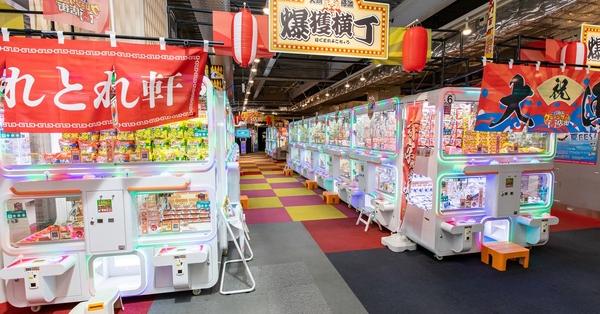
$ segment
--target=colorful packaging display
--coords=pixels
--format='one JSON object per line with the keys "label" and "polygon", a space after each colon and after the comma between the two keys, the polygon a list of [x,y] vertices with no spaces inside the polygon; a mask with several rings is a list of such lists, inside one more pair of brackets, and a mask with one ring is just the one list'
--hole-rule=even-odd
{"label": "colorful packaging display", "polygon": [[140,234],[144,235],[177,232],[192,232],[201,230],[201,225],[205,223],[210,223],[211,219],[210,214],[210,202],[208,193],[204,192],[177,192],[171,193],[141,194],[137,196],[137,203],[138,209]]}

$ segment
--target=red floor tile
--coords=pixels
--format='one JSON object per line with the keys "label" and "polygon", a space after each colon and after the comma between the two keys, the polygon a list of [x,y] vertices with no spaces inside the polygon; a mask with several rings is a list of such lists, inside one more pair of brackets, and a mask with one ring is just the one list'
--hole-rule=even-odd
{"label": "red floor tile", "polygon": [[600,228],[600,219],[589,217],[565,210],[553,208],[551,214],[559,218],[559,222],[558,225],[552,226],[551,225],[550,230],[554,232],[559,231],[566,231],[583,229],[596,228]]}
{"label": "red floor tile", "polygon": [[382,248],[381,241],[381,237],[390,235],[389,231],[382,232],[378,228],[376,224],[372,225],[368,232],[364,232],[364,225],[355,226],[356,218],[347,218],[345,219],[319,220],[302,222],[324,253],[329,253]]}
{"label": "red floor tile", "polygon": [[334,206],[348,217],[351,218],[356,218],[358,214],[355,209],[353,209],[349,208],[347,204],[343,203],[340,203],[335,205]]}
{"label": "red floor tile", "polygon": [[248,224],[269,223],[274,223],[291,222],[292,220],[287,212],[284,208],[265,208],[263,209],[253,209],[245,211],[246,221]]}
{"label": "red floor tile", "polygon": [[299,206],[320,205],[324,205],[325,203],[320,195],[304,195],[302,196],[292,196],[278,197],[283,205],[284,206]]}

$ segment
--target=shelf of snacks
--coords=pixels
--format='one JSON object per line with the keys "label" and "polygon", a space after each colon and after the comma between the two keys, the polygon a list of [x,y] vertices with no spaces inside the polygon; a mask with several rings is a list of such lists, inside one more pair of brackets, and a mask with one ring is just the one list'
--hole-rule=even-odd
{"label": "shelf of snacks", "polygon": [[141,235],[146,235],[166,233],[189,232],[196,232],[210,230],[210,201],[206,192],[174,192],[172,193],[157,193],[139,194],[137,197],[137,204],[139,212],[139,227]]}

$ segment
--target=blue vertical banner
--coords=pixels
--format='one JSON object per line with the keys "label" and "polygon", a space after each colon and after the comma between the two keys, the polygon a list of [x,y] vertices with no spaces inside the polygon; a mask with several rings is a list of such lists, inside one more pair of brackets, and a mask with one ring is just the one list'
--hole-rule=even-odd
{"label": "blue vertical banner", "polygon": [[576,163],[581,164],[595,165],[597,162],[597,149],[598,133],[564,133],[558,135],[557,151],[555,159],[558,162]]}

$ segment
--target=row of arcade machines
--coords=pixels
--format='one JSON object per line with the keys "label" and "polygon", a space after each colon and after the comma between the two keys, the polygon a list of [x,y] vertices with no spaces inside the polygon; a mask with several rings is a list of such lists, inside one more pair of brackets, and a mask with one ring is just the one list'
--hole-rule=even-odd
{"label": "row of arcade machines", "polygon": [[439,259],[451,255],[479,252],[481,243],[493,241],[510,241],[525,246],[544,245],[548,240],[550,225],[558,224],[558,219],[550,214],[553,197],[553,160],[555,153],[555,138],[553,134],[537,133],[498,133],[474,131],[475,120],[480,90],[476,88],[445,88],[412,96],[391,99],[290,123],[290,152],[287,165],[305,178],[315,180],[321,188],[338,193],[341,199],[352,207],[372,213],[375,221],[392,232],[390,236],[382,238],[382,244],[395,251],[412,250],[418,244],[430,250]]}
{"label": "row of arcade machines", "polygon": [[288,149],[288,135],[287,128],[283,127],[268,127],[266,134],[266,140],[265,151],[272,159],[279,160],[286,160]]}
{"label": "row of arcade machines", "polygon": [[191,290],[196,294],[202,289],[214,287],[219,278],[219,264],[228,243],[221,212],[228,196],[233,201],[239,200],[239,178],[238,153],[234,140],[233,118],[224,94],[213,89],[210,80],[204,78],[206,93],[201,98],[198,118],[134,132],[109,131],[73,134],[47,133],[3,133],[0,142],[0,212],[0,242],[3,267],[0,271],[1,287],[9,303],[17,307],[30,307],[37,312],[42,305],[85,301],[102,291],[118,288],[121,296],[142,295]]}

